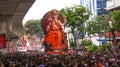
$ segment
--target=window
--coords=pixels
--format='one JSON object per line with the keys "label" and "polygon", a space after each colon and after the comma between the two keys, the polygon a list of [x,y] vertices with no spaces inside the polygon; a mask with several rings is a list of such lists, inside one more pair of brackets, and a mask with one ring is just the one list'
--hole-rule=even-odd
{"label": "window", "polygon": [[109,12],[105,9],[101,9],[97,10],[97,15],[107,14]]}
{"label": "window", "polygon": [[97,8],[106,8],[106,0],[97,0]]}

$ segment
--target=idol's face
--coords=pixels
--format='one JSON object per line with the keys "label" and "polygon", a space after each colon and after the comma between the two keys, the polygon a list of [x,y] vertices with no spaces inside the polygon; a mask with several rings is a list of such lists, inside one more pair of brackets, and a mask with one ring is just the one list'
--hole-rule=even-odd
{"label": "idol's face", "polygon": [[59,16],[57,14],[53,14],[53,17],[56,18]]}
{"label": "idol's face", "polygon": [[52,10],[52,14],[54,18],[57,18],[58,16],[58,12],[56,10]]}

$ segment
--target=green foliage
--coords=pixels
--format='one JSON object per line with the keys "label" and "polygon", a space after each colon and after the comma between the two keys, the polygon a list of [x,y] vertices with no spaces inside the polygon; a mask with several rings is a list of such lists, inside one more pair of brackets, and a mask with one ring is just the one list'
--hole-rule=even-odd
{"label": "green foliage", "polygon": [[87,51],[90,52],[95,52],[97,50],[97,46],[95,45],[90,45],[89,47],[88,45]]}
{"label": "green foliage", "polygon": [[100,32],[99,31],[97,24],[97,21],[93,20],[91,20],[87,22],[88,24],[87,28],[86,26],[86,30],[90,36],[91,33],[92,34]]}
{"label": "green foliage", "polygon": [[98,29],[101,31],[102,30],[108,30],[109,29],[109,25],[108,20],[109,22],[109,17],[106,13],[106,15],[97,16],[96,19],[98,25]]}
{"label": "green foliage", "polygon": [[93,44],[91,40],[83,40],[81,44],[81,46],[89,46]]}
{"label": "green foliage", "polygon": [[120,31],[120,10],[119,10],[112,12],[112,16],[114,21],[113,21],[115,29]]}
{"label": "green foliage", "polygon": [[84,7],[80,5],[75,5],[71,7],[66,7],[66,8],[59,11],[67,20],[67,26],[71,28],[71,33],[72,33],[74,37],[74,40],[76,43],[75,38],[75,34],[77,28],[77,31],[83,32],[84,30],[83,24],[87,19],[88,21],[88,19],[90,15],[91,14],[89,10],[88,10]]}
{"label": "green foliage", "polygon": [[98,50],[99,51],[103,51],[107,48],[105,46],[101,45],[98,47],[97,46]]}
{"label": "green foliage", "polygon": [[70,40],[69,44],[70,42],[70,47],[72,47],[76,46],[75,42]]}
{"label": "green foliage", "polygon": [[24,26],[27,32],[31,34],[36,33],[42,33],[43,32],[40,25],[40,20],[29,20],[29,22],[28,20]]}
{"label": "green foliage", "polygon": [[106,45],[108,44],[105,45],[101,45],[97,47],[98,49],[98,51],[105,51],[105,50],[110,48],[110,45]]}
{"label": "green foliage", "polygon": [[90,12],[89,10],[88,10],[84,7],[80,5],[76,5],[74,6],[65,8],[65,9],[60,10],[60,13],[67,18],[68,24],[67,22],[67,26],[71,27],[74,31],[75,28],[79,28],[80,27],[81,29],[81,25],[89,18]]}
{"label": "green foliage", "polygon": [[87,51],[90,52],[101,51],[105,51],[106,49],[110,49],[110,45],[109,45],[105,44],[107,45],[102,45],[98,46],[92,45],[88,46],[88,47]]}
{"label": "green foliage", "polygon": [[98,16],[92,20],[91,20],[87,22],[88,26],[86,28],[87,33],[88,31],[88,34],[100,33],[100,31],[105,30],[109,30],[109,25],[108,21],[109,17],[108,15],[101,15],[103,16]]}

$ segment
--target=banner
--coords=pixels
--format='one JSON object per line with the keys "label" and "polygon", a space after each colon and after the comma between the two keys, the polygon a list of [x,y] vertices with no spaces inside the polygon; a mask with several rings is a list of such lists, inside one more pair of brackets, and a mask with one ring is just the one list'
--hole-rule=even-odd
{"label": "banner", "polygon": [[44,51],[44,49],[42,43],[40,39],[37,35],[34,34],[28,37],[24,36],[22,36],[17,42],[17,50],[22,52],[31,51],[37,50],[38,51]]}
{"label": "banner", "polygon": [[0,48],[5,48],[6,46],[6,35],[4,34],[0,34]]}

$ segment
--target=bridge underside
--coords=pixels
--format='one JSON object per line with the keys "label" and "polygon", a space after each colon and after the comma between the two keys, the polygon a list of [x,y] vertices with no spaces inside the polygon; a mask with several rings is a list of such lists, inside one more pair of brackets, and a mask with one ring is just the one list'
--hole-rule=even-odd
{"label": "bridge underside", "polygon": [[15,34],[16,35],[20,36],[21,35],[25,32],[25,31],[23,27],[22,21],[25,15],[29,9],[35,1],[36,0],[0,0],[0,34],[9,34],[10,32]]}

